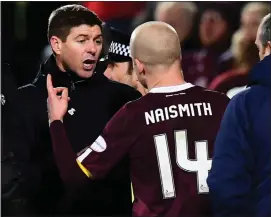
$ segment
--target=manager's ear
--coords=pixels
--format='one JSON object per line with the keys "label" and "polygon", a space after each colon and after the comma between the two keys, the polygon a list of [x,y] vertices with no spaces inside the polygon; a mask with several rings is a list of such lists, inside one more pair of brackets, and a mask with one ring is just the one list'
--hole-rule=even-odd
{"label": "manager's ear", "polygon": [[52,36],[50,39],[50,44],[54,53],[59,55],[60,54],[61,54],[62,45],[63,43],[61,39],[55,36]]}

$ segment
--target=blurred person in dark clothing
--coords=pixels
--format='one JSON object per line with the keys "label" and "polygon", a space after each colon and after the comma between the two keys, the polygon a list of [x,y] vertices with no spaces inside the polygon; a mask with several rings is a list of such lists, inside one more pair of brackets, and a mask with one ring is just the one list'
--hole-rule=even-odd
{"label": "blurred person in dark clothing", "polygon": [[12,106],[16,105],[17,85],[13,74],[11,70],[11,68],[9,64],[4,63],[2,66],[1,73],[2,77],[1,75],[1,99],[2,111],[3,113],[7,111],[7,112],[9,111],[5,109],[8,107],[14,107]]}
{"label": "blurred person in dark clothing", "polygon": [[[49,131],[48,117],[46,103],[47,96],[46,83],[46,75],[51,74],[54,85],[68,88],[71,99],[65,121],[65,127],[70,135],[69,139],[73,142],[73,150],[77,152],[94,141],[109,120],[119,108],[129,101],[139,98],[141,94],[128,86],[110,81],[100,73],[96,72],[96,67],[102,51],[103,38],[102,29],[102,21],[92,12],[80,5],[69,5],[58,8],[50,14],[48,26],[48,39],[54,54],[41,66],[37,76],[33,82],[25,86],[19,88],[19,98],[17,103],[20,104],[20,109],[10,117],[11,124],[10,129],[14,155],[18,160],[25,182],[25,195],[28,200],[28,207],[32,211],[28,214],[40,215],[131,215],[131,195],[128,162],[125,160],[116,166],[115,170],[101,181],[86,182],[83,186],[70,186],[61,180],[61,174],[55,164]],[[94,196],[89,199],[89,194]]]}
{"label": "blurred person in dark clothing", "polygon": [[216,3],[212,2],[213,3],[207,3],[202,10],[200,18],[199,33],[200,41],[202,45],[201,49],[197,51],[189,53],[183,56],[183,65],[184,75],[188,81],[200,86],[207,87],[208,85],[215,76],[231,68],[232,68],[232,57],[231,53],[229,49],[231,38],[232,33],[234,32],[236,19],[235,17],[237,13],[236,14],[234,10],[234,6],[230,3],[224,3],[220,2]]}
{"label": "blurred person in dark clothing", "polygon": [[262,19],[266,15],[271,12],[270,7],[270,3],[266,2],[250,2],[245,5],[244,6],[241,12],[241,20],[240,31],[241,29],[244,33],[245,37],[246,40],[254,42],[256,39],[257,30]]}
{"label": "blurred person in dark clothing", "polygon": [[7,64],[3,64],[1,72],[2,72],[1,81],[1,172],[2,176],[1,181],[1,193],[2,215],[7,216],[12,216],[20,214],[24,214],[26,211],[24,205],[25,199],[21,193],[22,183],[20,172],[19,168],[17,167],[15,158],[12,151],[12,140],[10,140],[10,132],[8,131],[10,122],[9,118],[18,106],[16,98],[17,98],[17,86],[13,74],[9,65]]}
{"label": "blurred person in dark clothing", "polygon": [[180,40],[182,49],[182,53],[190,50],[194,50],[199,48],[198,38],[196,38],[197,34],[195,28],[197,26],[195,22],[197,13],[197,5],[193,2],[159,2],[156,7],[154,20],[165,22],[172,26],[177,32]]}
{"label": "blurred person in dark clothing", "polygon": [[16,84],[14,76],[11,70],[11,68],[9,64],[4,63],[2,66],[1,73],[1,118],[1,129],[2,129],[1,133],[2,137],[1,138],[3,143],[2,144],[2,154],[7,153],[4,148],[9,148],[10,145],[5,145],[10,142],[5,143],[5,139],[8,138],[8,137],[5,131],[10,122],[9,122],[8,118],[14,109],[18,106],[16,101],[17,97],[17,84]]}
{"label": "blurred person in dark clothing", "polygon": [[270,135],[271,129],[271,44],[271,13],[262,19],[262,21],[258,29],[255,43],[259,50],[259,56],[261,61],[254,66],[249,76],[249,84],[247,89],[236,95],[232,98],[225,112],[215,143],[214,157],[211,170],[207,180],[213,205],[214,216],[225,217],[237,216],[240,217],[270,217],[271,213],[271,163],[270,165],[271,157],[270,153],[271,149],[271,139]]}
{"label": "blurred person in dark clothing", "polygon": [[201,15],[199,30],[199,35],[201,43],[204,48],[210,49],[220,53],[228,50],[230,42],[231,34],[233,32],[232,28],[234,20],[232,20],[232,15],[228,13],[230,11],[224,11],[227,9],[231,9],[229,3],[211,3],[206,5]]}
{"label": "blurred person in dark clothing", "polygon": [[228,97],[231,97],[239,91],[243,90],[248,83],[249,82],[248,75],[253,66],[259,61],[258,51],[257,47],[254,42],[245,40],[245,35],[243,31],[239,29],[233,36],[231,50],[233,55],[234,61],[234,67],[230,70],[223,73],[215,78],[211,83],[208,89],[214,90],[228,94]]}
{"label": "blurred person in dark clothing", "polygon": [[132,60],[130,54],[130,48],[129,44],[130,40],[130,35],[124,33],[119,30],[110,27],[110,36],[106,35],[105,37],[111,38],[111,43],[108,52],[108,54],[105,59],[104,64],[106,64],[106,70],[104,71],[104,75],[111,80],[119,82],[130,86],[138,90],[142,95],[146,95],[146,90],[140,83],[135,73],[134,73]]}

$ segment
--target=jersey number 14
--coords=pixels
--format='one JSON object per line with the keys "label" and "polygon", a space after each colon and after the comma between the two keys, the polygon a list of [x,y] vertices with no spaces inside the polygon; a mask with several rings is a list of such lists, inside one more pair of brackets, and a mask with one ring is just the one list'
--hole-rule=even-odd
{"label": "jersey number 14", "polygon": [[[208,158],[208,145],[207,141],[196,141],[195,144],[196,156],[196,160],[190,160],[188,153],[187,130],[181,130],[174,133],[176,146],[176,162],[180,169],[182,169],[188,172],[196,172],[197,174],[198,193],[209,193],[209,189],[206,181],[207,179],[208,173],[211,168],[212,160]],[[156,149],[157,157],[160,173],[162,187],[162,191],[164,199],[168,199],[173,198],[176,196],[173,176],[170,155],[167,138],[166,134],[160,134],[154,136],[154,140]]]}

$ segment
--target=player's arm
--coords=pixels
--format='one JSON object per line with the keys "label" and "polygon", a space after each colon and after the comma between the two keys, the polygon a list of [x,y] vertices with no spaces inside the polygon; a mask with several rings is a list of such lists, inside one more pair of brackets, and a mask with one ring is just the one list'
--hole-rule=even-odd
{"label": "player's arm", "polygon": [[131,114],[127,115],[126,106],[118,111],[106,126],[101,135],[91,144],[77,154],[73,152],[72,147],[68,139],[63,123],[60,121],[55,121],[51,123],[50,130],[54,153],[56,162],[61,174],[61,178],[68,184],[77,184],[83,181],[87,177],[94,179],[100,178],[106,175],[114,165],[116,165],[128,151],[130,146],[136,138],[136,133],[131,130]]}
{"label": "player's arm", "polygon": [[207,181],[210,190],[215,216],[235,216],[244,215],[244,213],[247,209],[247,200],[251,185],[251,180],[249,174],[249,170],[251,167],[251,160],[249,160],[251,153],[247,139],[247,132],[249,128],[246,117],[246,111],[243,100],[243,94],[240,94],[231,100],[226,110],[222,120],[221,127],[218,133],[215,144],[214,156],[211,170]]}
{"label": "player's arm", "polygon": [[127,154],[130,149],[131,145],[135,142],[139,134],[139,131],[135,131],[133,127],[134,123],[133,113],[128,112],[127,104],[118,111],[108,123],[104,129],[102,134],[97,138],[95,142],[88,147],[83,151],[79,153],[76,159],[81,168],[85,168],[89,173],[90,177],[96,179],[101,178],[107,174],[111,169],[115,165],[122,159],[125,154]]}
{"label": "player's arm", "polygon": [[69,98],[67,88],[60,87],[56,88],[53,87],[51,75],[47,75],[47,84],[48,98],[47,103],[51,138],[53,146],[54,155],[56,163],[60,172],[61,177],[64,182],[71,185],[76,184],[80,184],[86,177],[93,178],[98,178],[104,176],[122,157],[129,149],[130,145],[132,145],[136,138],[137,133],[132,130],[131,126],[133,122],[133,114],[129,114],[127,110],[127,105],[121,108],[108,123],[103,132],[96,140],[77,155],[75,154],[69,141],[62,121],[64,116],[67,111]]}

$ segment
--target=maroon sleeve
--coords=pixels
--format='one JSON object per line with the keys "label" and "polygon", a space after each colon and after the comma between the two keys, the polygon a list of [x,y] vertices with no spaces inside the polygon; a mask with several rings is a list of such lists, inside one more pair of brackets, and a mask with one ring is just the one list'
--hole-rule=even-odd
{"label": "maroon sleeve", "polygon": [[62,180],[67,184],[78,184],[85,180],[87,176],[91,178],[98,178],[102,177],[129,151],[129,147],[134,143],[138,134],[132,130],[132,114],[129,114],[125,106],[119,110],[107,124],[102,134],[96,139],[94,143],[84,149],[77,154],[73,150],[66,133],[63,123],[60,121],[55,121],[51,123],[50,130],[55,160],[61,175]]}
{"label": "maroon sleeve", "polygon": [[123,156],[129,152],[130,148],[138,138],[139,131],[135,131],[133,126],[135,125],[132,111],[128,113],[127,104],[118,111],[108,123],[100,136],[96,140],[96,141],[79,154],[77,158],[77,162],[90,174],[88,175],[95,179],[101,178],[107,174],[113,166],[117,164],[121,160]]}

